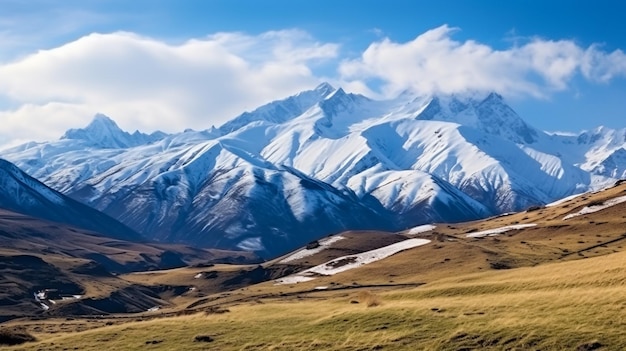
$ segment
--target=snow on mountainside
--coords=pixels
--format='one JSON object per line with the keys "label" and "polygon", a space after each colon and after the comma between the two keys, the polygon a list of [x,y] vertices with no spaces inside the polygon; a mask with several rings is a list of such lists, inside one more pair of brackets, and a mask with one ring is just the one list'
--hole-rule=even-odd
{"label": "snow on mountainside", "polygon": [[23,172],[19,168],[7,161],[0,159],[0,208],[6,209],[34,217],[67,224],[101,233],[113,238],[118,238],[126,240],[143,240],[143,238],[129,228],[106,215],[53,190]]}
{"label": "snow on mountainside", "polygon": [[347,229],[375,229],[400,230],[431,222],[468,220],[548,203],[566,196],[609,184],[626,175],[626,131],[601,128],[575,136],[547,134],[528,125],[496,94],[420,96],[407,92],[392,100],[377,101],[323,84],[316,88],[260,107],[235,118],[216,129],[198,132],[189,130],[174,135],[129,133],[120,130],[109,118],[98,115],[86,129],[70,130],[59,142],[31,143],[4,151],[0,154],[52,187],[111,215],[145,235],[165,241],[180,241],[222,248],[241,248],[264,252],[269,257],[330,233]]}

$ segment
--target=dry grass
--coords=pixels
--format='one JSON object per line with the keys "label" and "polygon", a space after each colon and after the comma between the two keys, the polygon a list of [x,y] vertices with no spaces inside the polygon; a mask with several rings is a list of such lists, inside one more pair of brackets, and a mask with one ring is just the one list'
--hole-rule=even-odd
{"label": "dry grass", "polygon": [[[54,350],[77,347],[82,350],[114,349],[135,350],[170,350],[174,349],[199,350],[209,348],[223,350],[412,350],[509,349],[513,350],[590,349],[603,344],[605,350],[626,349],[626,258],[626,252],[601,257],[504,271],[493,271],[446,278],[419,288],[382,293],[369,290],[353,295],[336,293],[324,299],[301,299],[297,301],[268,300],[261,304],[249,303],[229,307],[230,312],[222,314],[202,314],[113,325],[80,333],[37,336],[44,341],[10,349],[15,350],[37,349]],[[363,304],[383,299],[385,303],[373,308],[362,308]],[[193,341],[197,335],[208,336],[214,341],[210,343]],[[356,297],[361,300],[359,304],[347,303]]]}
{"label": "dry grass", "polygon": [[376,294],[369,290],[363,290],[358,293],[355,298],[351,299],[350,303],[360,303],[365,305],[368,307],[376,307],[382,305],[382,301],[379,295]]}

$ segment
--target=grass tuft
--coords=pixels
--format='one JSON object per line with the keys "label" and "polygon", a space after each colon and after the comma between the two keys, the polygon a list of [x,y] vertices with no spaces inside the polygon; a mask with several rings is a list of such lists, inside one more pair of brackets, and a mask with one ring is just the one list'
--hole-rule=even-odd
{"label": "grass tuft", "polygon": [[360,291],[357,297],[357,298],[351,301],[351,303],[353,303],[352,301],[356,301],[356,302],[364,304],[368,307],[376,307],[382,305],[381,297],[377,295],[368,290],[364,291]]}

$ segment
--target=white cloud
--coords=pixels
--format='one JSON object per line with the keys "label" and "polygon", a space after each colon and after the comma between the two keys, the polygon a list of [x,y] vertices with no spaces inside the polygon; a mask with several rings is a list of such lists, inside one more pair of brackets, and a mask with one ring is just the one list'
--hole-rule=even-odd
{"label": "white cloud", "polygon": [[599,82],[606,83],[618,76],[626,77],[626,54],[620,50],[616,50],[608,54],[600,50],[599,46],[593,45],[585,53],[581,66],[581,71],[586,78]]}
{"label": "white cloud", "polygon": [[251,36],[239,33],[223,33],[174,45],[131,33],[91,34],[57,48],[41,51],[11,63],[0,65],[0,100],[9,100],[16,109],[1,111],[0,137],[27,138],[38,140],[58,138],[67,128],[85,125],[96,112],[102,112],[114,118],[125,129],[180,131],[186,128],[205,129],[261,104],[313,86],[319,82],[310,69],[316,62],[337,57],[338,45],[316,42],[307,34],[297,30],[285,30]]}
{"label": "white cloud", "polygon": [[387,95],[392,95],[406,89],[410,89],[426,94],[435,92],[452,93],[465,92],[469,90],[495,90],[504,95],[539,98],[549,96],[552,92],[566,90],[573,77],[579,74],[590,81],[607,82],[616,77],[626,75],[626,55],[619,50],[609,53],[603,51],[596,45],[584,48],[569,40],[552,41],[534,38],[522,45],[517,44],[505,50],[497,50],[487,45],[471,40],[460,42],[451,37],[457,29],[445,25],[429,31],[406,43],[396,43],[387,38],[371,44],[359,58],[342,62],[340,72],[342,79],[347,82],[360,82],[375,79],[383,81],[383,92]]}
{"label": "white cloud", "polygon": [[[299,30],[272,31],[256,35],[237,33],[219,33],[178,43],[172,43],[127,32],[87,35],[58,47],[39,51],[0,66],[0,144],[13,143],[17,140],[50,140],[58,138],[65,130],[86,125],[95,113],[103,113],[112,117],[126,130],[177,132],[186,128],[203,129],[220,124],[244,111],[253,109],[264,103],[313,87],[324,79],[350,90],[371,96],[392,95],[408,88],[421,93],[453,93],[471,90],[495,90],[504,95],[528,98],[545,98],[555,92],[568,89],[574,77],[581,77],[591,82],[607,83],[616,78],[626,76],[626,55],[620,50],[605,52],[598,44],[585,48],[570,40],[548,40],[533,38],[522,43],[518,39],[507,49],[496,49],[473,40],[459,41],[452,38],[456,29],[443,25],[420,35],[410,42],[398,43],[386,38],[374,42],[356,58],[340,61],[338,44],[318,42],[307,33]],[[335,77],[323,78],[316,75],[316,67],[334,67],[339,64]]]}

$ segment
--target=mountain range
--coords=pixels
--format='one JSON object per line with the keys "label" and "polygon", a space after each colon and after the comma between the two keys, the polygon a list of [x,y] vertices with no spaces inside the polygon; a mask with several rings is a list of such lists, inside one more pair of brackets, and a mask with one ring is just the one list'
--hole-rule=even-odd
{"label": "mountain range", "polygon": [[60,193],[113,217],[147,238],[167,242],[181,242],[214,248],[250,250],[271,258],[328,234],[350,229],[377,229],[395,231],[426,223],[471,220],[542,205],[573,194],[601,188],[626,176],[626,129],[614,130],[602,127],[576,134],[547,133],[530,126],[496,93],[422,96],[406,92],[393,99],[382,101],[346,92],[324,83],[314,89],[265,105],[236,117],[218,128],[172,134],[157,132],[150,134],[124,132],[107,116],[98,114],[86,128],[69,130],[57,141],[38,143],[32,142],[0,152],[0,156]]}

